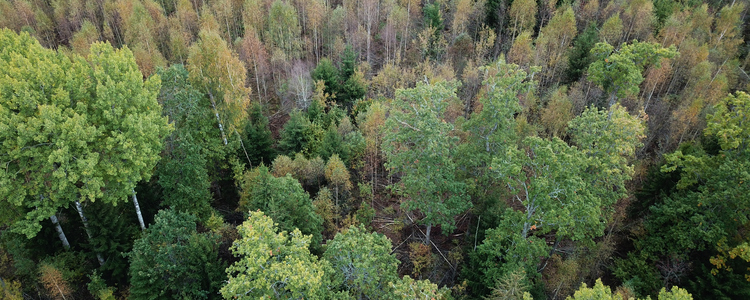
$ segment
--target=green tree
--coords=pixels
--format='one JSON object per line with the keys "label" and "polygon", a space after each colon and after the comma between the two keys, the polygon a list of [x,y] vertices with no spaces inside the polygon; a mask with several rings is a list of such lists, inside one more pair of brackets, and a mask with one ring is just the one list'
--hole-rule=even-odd
{"label": "green tree", "polygon": [[241,210],[260,210],[265,212],[285,231],[293,231],[296,227],[304,234],[312,236],[313,248],[317,249],[322,239],[321,235],[323,219],[316,214],[310,198],[298,181],[288,174],[278,178],[271,175],[267,167],[262,165],[253,170],[246,173],[238,184],[241,189]]}
{"label": "green tree", "polygon": [[[610,288],[602,283],[601,279],[597,279],[594,286],[590,288],[584,283],[582,283],[580,288],[576,291],[572,297],[567,297],[566,300],[586,300],[590,299],[605,300],[623,300],[623,296],[619,294],[613,294]],[[662,288],[657,297],[658,300],[691,300],[694,298],[684,289],[674,286],[669,291],[665,288]],[[651,299],[649,296],[645,299]]]}
{"label": "green tree", "polygon": [[133,245],[133,237],[138,236],[140,228],[134,221],[135,217],[135,213],[131,212],[124,213],[120,208],[101,202],[93,202],[86,206],[90,217],[89,223],[92,235],[90,246],[93,251],[100,254],[105,260],[105,264],[97,270],[112,283],[127,284],[129,275],[128,276],[129,263],[127,258],[121,254],[131,252]]}
{"label": "green tree", "polygon": [[387,296],[388,299],[403,300],[445,300],[450,299],[450,291],[446,288],[438,288],[438,286],[428,280],[414,280],[407,275],[401,279],[390,283],[390,286],[392,290]]}
{"label": "green tree", "polygon": [[341,57],[341,63],[338,76],[339,82],[339,86],[335,94],[335,98],[338,103],[346,107],[351,107],[355,100],[359,99],[365,96],[366,92],[366,85],[364,79],[364,75],[356,69],[357,55],[352,48],[351,45],[347,45]]}
{"label": "green tree", "polygon": [[172,134],[166,138],[164,155],[169,158],[171,150],[179,146],[184,142],[189,143],[198,148],[200,154],[206,161],[215,162],[223,159],[226,150],[221,146],[223,142],[220,132],[212,129],[217,124],[213,120],[213,110],[210,101],[206,101],[205,95],[189,81],[189,72],[183,65],[174,64],[168,68],[160,69],[157,73],[162,80],[162,84],[158,99],[163,108],[163,115],[167,116],[174,127]]}
{"label": "green tree", "polygon": [[586,283],[582,283],[580,288],[576,291],[572,297],[567,297],[566,300],[580,300],[589,299],[612,300],[623,300],[622,296],[618,294],[613,295],[611,289],[607,286],[603,285],[601,279],[597,279],[595,285],[591,288],[587,287]]}
{"label": "green tree", "polygon": [[747,169],[750,164],[750,159],[748,145],[750,141],[750,122],[746,119],[750,112],[750,95],[741,91],[725,98],[715,106],[713,114],[707,116],[707,126],[704,132],[709,137],[713,136],[717,138],[721,150],[714,155],[705,151],[684,151],[680,150],[666,156],[667,163],[661,170],[667,172],[678,172],[681,176],[676,188],[684,190],[683,195],[674,202],[666,202],[659,212],[666,213],[664,218],[677,217],[681,220],[670,229],[684,248],[701,250],[707,246],[719,245],[720,252],[711,261],[718,268],[726,267],[727,249],[735,249],[739,252],[746,247],[747,238],[737,238],[737,232],[749,222],[747,211],[750,204],[745,196],[750,192],[746,183],[750,178]]}
{"label": "green tree", "polygon": [[176,138],[183,140],[175,148],[171,150],[169,158],[160,163],[158,170],[158,182],[162,189],[163,200],[162,206],[174,209],[176,211],[185,212],[193,214],[202,220],[206,220],[211,214],[212,210],[210,204],[212,197],[210,190],[210,181],[208,177],[208,171],[206,167],[207,161],[200,155],[200,147],[192,143],[190,136]]}
{"label": "green tree", "polygon": [[[745,281],[740,272],[719,272],[713,269],[709,262],[722,269],[738,265],[727,259],[727,250],[739,247],[748,240],[740,232],[748,223],[748,201],[746,196],[750,191],[746,183],[750,178],[747,171],[750,162],[746,145],[750,128],[746,119],[749,109],[750,97],[742,91],[727,97],[714,107],[714,113],[707,116],[707,126],[700,144],[685,143],[674,153],[665,155],[665,163],[661,168],[664,179],[654,183],[664,182],[662,188],[645,192],[653,198],[639,197],[640,201],[651,201],[641,205],[648,206],[648,214],[643,225],[644,233],[634,240],[635,250],[628,254],[626,259],[616,260],[615,275],[623,280],[634,280],[637,292],[655,294],[660,284],[653,284],[649,279],[661,279],[662,283],[671,284],[687,281],[691,283],[690,290],[696,297],[727,298],[747,297],[748,291],[736,283]],[[694,266],[692,272],[685,272],[690,265]]]}
{"label": "green tree", "polygon": [[311,74],[312,79],[316,82],[322,80],[325,85],[324,92],[336,97],[339,86],[338,70],[335,68],[330,59],[326,58],[322,58],[318,63],[316,67]]}
{"label": "green tree", "polygon": [[645,68],[651,65],[659,66],[661,58],[672,58],[676,56],[677,52],[673,45],[668,48],[663,48],[659,43],[650,43],[634,41],[633,43],[627,44],[615,51],[614,47],[606,42],[598,43],[590,50],[595,60],[588,68],[589,80],[603,88],[609,95],[609,102],[608,107],[612,107],[616,102],[618,98],[622,98],[637,94],[640,90],[639,86],[644,79],[642,73]]}
{"label": "green tree", "polygon": [[547,140],[536,137],[526,137],[521,148],[513,144],[507,146],[505,154],[494,157],[491,169],[495,178],[507,186],[516,205],[524,206],[521,210],[506,208],[498,227],[487,231],[485,240],[478,250],[479,254],[484,256],[484,285],[489,286],[509,272],[518,268],[526,269],[528,274],[534,274],[539,257],[549,256],[549,249],[543,237],[553,231],[557,239],[568,239],[586,244],[593,244],[593,239],[603,234],[604,225],[608,218],[608,207],[624,195],[624,184],[632,174],[632,166],[627,165],[627,158],[633,156],[644,128],[621,107],[615,105],[612,119],[607,117],[607,113],[592,109],[572,121],[569,126],[574,130],[574,139],[580,147],[571,146],[556,137]]}
{"label": "green tree", "polygon": [[[523,111],[519,101],[519,96],[524,97],[534,93],[537,84],[526,71],[517,65],[500,60],[481,69],[485,74],[483,84],[486,91],[478,100],[483,109],[474,111],[468,120],[463,123],[462,129],[467,133],[466,142],[460,145],[458,151],[458,164],[462,166],[460,175],[468,184],[469,190],[477,207],[476,211],[481,215],[483,220],[492,220],[499,215],[496,195],[504,188],[503,184],[498,182],[490,173],[488,168],[491,164],[493,157],[504,155],[508,147],[517,143],[518,139],[515,116]],[[538,71],[537,67],[532,72]]]}
{"label": "green tree", "polygon": [[452,232],[455,226],[454,216],[469,209],[471,205],[465,192],[465,184],[455,178],[456,166],[455,161],[457,137],[451,135],[455,125],[445,121],[444,116],[450,100],[456,98],[455,92],[456,88],[454,83],[440,82],[434,85],[419,83],[415,89],[398,90],[391,114],[386,122],[386,128],[390,128],[383,139],[383,151],[388,160],[387,167],[393,171],[402,173],[401,181],[393,185],[393,189],[405,197],[402,209],[410,211],[419,211],[426,216],[419,221],[427,226],[425,243],[429,244],[431,230],[433,225],[440,225],[445,233]]}
{"label": "green tree", "polygon": [[162,210],[156,215],[154,224],[147,229],[142,237],[135,242],[133,249],[128,255],[131,263],[130,272],[130,298],[135,299],[218,299],[217,295],[223,276],[224,263],[218,259],[218,248],[219,236],[212,232],[204,233],[197,233],[196,226],[196,218],[192,215],[171,210]]}
{"label": "green tree", "polygon": [[627,196],[626,182],[631,179],[634,173],[634,167],[628,163],[634,158],[636,150],[642,146],[641,141],[645,136],[645,128],[642,120],[632,117],[621,105],[615,105],[607,110],[601,110],[593,107],[587,108],[584,112],[569,123],[569,131],[571,139],[586,156],[591,159],[582,176],[589,186],[591,193],[603,201],[604,207],[609,207],[618,200]]}
{"label": "green tree", "polygon": [[159,95],[159,100],[164,107],[163,114],[168,116],[176,131],[166,138],[166,145],[162,154],[163,158],[157,166],[158,183],[162,190],[163,199],[162,206],[171,207],[177,211],[193,213],[204,221],[211,213],[210,202],[212,198],[210,191],[210,180],[208,174],[208,166],[213,163],[222,159],[225,152],[219,131],[206,129],[214,126],[211,106],[202,93],[192,86],[188,80],[189,72],[181,65],[172,65],[169,69],[160,69],[158,73],[163,79],[162,88]]}
{"label": "green tree", "polygon": [[390,288],[388,283],[398,280],[397,274],[398,260],[391,252],[392,246],[390,239],[380,233],[368,233],[363,224],[358,226],[352,226],[348,229],[336,235],[333,240],[329,241],[323,257],[330,263],[333,270],[331,280],[334,288],[346,291],[356,299],[389,299],[386,291]]}
{"label": "green tree", "polygon": [[296,153],[300,153],[307,148],[311,140],[308,136],[308,129],[311,125],[310,121],[304,113],[298,110],[294,110],[290,115],[290,119],[285,123],[280,135],[280,139],[278,143],[278,147],[281,152],[282,153],[290,156]]}
{"label": "green tree", "polygon": [[534,274],[539,258],[549,255],[547,243],[539,237],[554,231],[558,239],[567,238],[578,241],[590,242],[595,237],[601,234],[604,227],[599,218],[602,200],[593,196],[581,174],[587,165],[587,159],[581,152],[557,138],[546,140],[534,136],[524,139],[524,149],[509,147],[507,154],[495,158],[491,168],[496,178],[507,185],[513,195],[513,201],[524,207],[522,210],[506,209],[497,228],[488,230],[483,244],[478,247],[479,253],[486,255],[484,283],[490,287],[505,274],[518,268],[526,269],[528,274]]}
{"label": "green tree", "polygon": [[272,147],[274,142],[272,134],[269,127],[269,120],[263,113],[263,107],[258,103],[254,103],[250,111],[250,120],[246,123],[244,133],[242,140],[242,147],[240,150],[239,157],[249,156],[251,166],[257,166],[261,164],[270,164],[276,156],[276,151]]}
{"label": "green tree", "polygon": [[347,161],[349,157],[349,152],[344,143],[344,139],[339,132],[337,127],[332,124],[326,131],[320,146],[318,152],[323,159],[328,159],[335,155],[339,156],[343,161]]}
{"label": "green tree", "polygon": [[133,193],[133,188],[138,181],[149,178],[163,144],[162,139],[172,129],[161,115],[161,108],[156,99],[160,84],[159,76],[154,76],[144,82],[131,52],[126,48],[115,50],[108,44],[96,43],[91,46],[88,62],[77,56],[72,61],[61,54],[42,48],[38,42],[25,33],[18,35],[4,28],[0,33],[0,104],[0,147],[4,162],[0,168],[0,198],[12,206],[28,210],[23,217],[15,220],[13,230],[33,238],[40,229],[41,220],[52,217],[54,224],[56,211],[74,201],[101,201],[115,205]]}
{"label": "green tree", "polygon": [[327,296],[326,291],[328,283],[325,271],[329,266],[325,260],[320,261],[307,250],[312,238],[308,235],[304,235],[297,229],[290,233],[283,231],[279,233],[277,225],[260,211],[256,212],[251,211],[248,220],[238,227],[240,238],[234,242],[231,249],[233,253],[239,260],[226,269],[228,280],[225,286],[221,288],[221,294],[226,299],[323,299]]}
{"label": "green tree", "polygon": [[593,61],[593,58],[590,51],[599,40],[596,24],[591,23],[581,34],[577,35],[573,43],[573,48],[570,49],[570,53],[568,56],[569,60],[567,72],[567,78],[568,82],[573,82],[579,79]]}
{"label": "green tree", "polygon": [[361,99],[366,95],[367,91],[367,86],[364,77],[363,73],[357,70],[351,76],[346,79],[343,83],[336,99],[338,103],[342,104],[345,107],[351,107],[355,101]]}

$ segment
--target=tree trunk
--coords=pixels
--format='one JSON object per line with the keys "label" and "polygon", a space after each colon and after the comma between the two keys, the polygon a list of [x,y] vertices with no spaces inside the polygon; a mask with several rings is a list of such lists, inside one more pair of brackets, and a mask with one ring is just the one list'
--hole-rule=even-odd
{"label": "tree trunk", "polygon": [[68,250],[70,249],[70,245],[63,230],[60,225],[56,216],[56,215],[53,214],[50,218],[51,222],[54,224],[56,229],[58,233],[58,235],[65,249]]}
{"label": "tree trunk", "polygon": [[221,132],[222,138],[225,146],[228,144],[226,136],[224,132],[223,124],[221,123],[218,111],[216,107],[216,103],[213,95],[209,90],[208,94],[209,93],[211,103],[219,128]]}
{"label": "tree trunk", "polygon": [[[90,231],[90,229],[88,225],[88,221],[83,212],[82,207],[79,201],[77,199],[75,202],[76,209],[84,225],[84,228],[88,237],[90,242],[93,242],[92,235]],[[101,267],[105,263],[100,253],[97,252],[96,255],[98,261]]]}
{"label": "tree trunk", "polygon": [[432,225],[431,221],[427,226],[426,229],[426,237],[425,244],[429,245],[430,243],[430,236]]}
{"label": "tree trunk", "polygon": [[339,198],[339,189],[338,185],[336,185],[335,190],[335,196],[336,206],[338,206]]}
{"label": "tree trunk", "polygon": [[142,214],[134,189],[132,189],[132,198],[136,211],[138,220],[141,227],[142,231],[145,230],[145,224],[143,219]]}

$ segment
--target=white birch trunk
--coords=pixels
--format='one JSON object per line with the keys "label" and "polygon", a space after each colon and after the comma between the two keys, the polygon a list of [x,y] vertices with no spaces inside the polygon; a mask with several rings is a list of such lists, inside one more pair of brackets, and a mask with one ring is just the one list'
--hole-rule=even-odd
{"label": "white birch trunk", "polygon": [[58,233],[58,235],[65,249],[68,250],[70,249],[70,245],[63,230],[60,225],[56,216],[56,215],[53,214],[50,218],[51,222],[54,224],[56,229]]}
{"label": "white birch trunk", "polygon": [[145,224],[143,219],[141,210],[136,196],[136,191],[135,193],[134,189],[131,189],[132,193],[132,198],[136,211],[138,220],[141,227],[142,231],[145,230]]}
{"label": "white birch trunk", "polygon": [[[88,223],[88,221],[83,212],[82,207],[79,201],[77,199],[75,202],[76,209],[84,225],[84,228],[90,241],[92,241],[92,235],[89,228]],[[98,261],[101,267],[105,263],[100,253],[97,252],[96,255]]]}
{"label": "white birch trunk", "polygon": [[218,111],[216,107],[216,103],[214,97],[210,91],[209,90],[209,94],[211,103],[219,128],[221,132],[222,138],[225,146],[228,144],[226,136],[223,127],[222,123],[221,123]]}

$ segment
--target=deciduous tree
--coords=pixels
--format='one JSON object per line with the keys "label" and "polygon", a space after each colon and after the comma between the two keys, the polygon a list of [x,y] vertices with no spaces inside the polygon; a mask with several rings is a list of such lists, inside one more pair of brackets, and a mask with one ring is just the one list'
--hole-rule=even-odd
{"label": "deciduous tree", "polygon": [[325,260],[319,261],[308,249],[312,238],[308,235],[303,235],[298,229],[294,229],[290,234],[285,231],[280,232],[273,220],[259,211],[251,211],[248,220],[238,227],[240,239],[236,240],[231,248],[233,253],[239,260],[227,268],[228,280],[225,286],[221,288],[221,294],[226,299],[326,299],[328,281],[325,272],[329,265]]}
{"label": "deciduous tree", "polygon": [[353,297],[360,299],[389,299],[388,292],[390,288],[389,283],[398,281],[397,273],[398,261],[392,253],[392,245],[390,240],[384,235],[377,233],[368,233],[363,225],[352,226],[336,235],[329,243],[323,257],[330,263],[333,270],[332,275],[332,283],[335,289],[346,291]]}
{"label": "deciduous tree", "polygon": [[195,87],[208,96],[223,139],[224,145],[228,145],[227,136],[243,130],[249,103],[249,90],[245,88],[246,76],[246,70],[244,65],[232,51],[216,31],[209,29],[203,29],[199,34],[199,38],[190,49],[188,60],[188,67],[190,81]]}
{"label": "deciduous tree", "polygon": [[636,95],[640,90],[639,86],[644,79],[642,73],[645,67],[654,64],[658,65],[663,57],[670,58],[674,57],[677,53],[674,47],[664,48],[660,45],[656,43],[649,43],[634,41],[633,43],[625,45],[616,51],[609,43],[597,43],[591,51],[596,60],[590,65],[588,71],[590,80],[604,89],[609,95],[609,100],[608,107],[612,107],[616,103],[618,98],[626,97],[630,95]]}
{"label": "deciduous tree", "polygon": [[158,76],[144,81],[132,54],[127,48],[115,50],[108,44],[92,44],[88,61],[76,56],[72,62],[62,55],[43,48],[27,34],[16,35],[7,29],[0,31],[0,44],[4,54],[0,58],[2,77],[0,81],[0,138],[5,156],[0,175],[0,196],[11,205],[28,209],[24,217],[13,225],[14,230],[33,238],[41,227],[40,221],[54,216],[56,211],[74,201],[93,201],[100,200],[113,205],[125,200],[131,194],[136,183],[142,179],[148,179],[162,147],[162,139],[171,130],[165,118],[160,115],[160,106],[156,101],[160,83]]}

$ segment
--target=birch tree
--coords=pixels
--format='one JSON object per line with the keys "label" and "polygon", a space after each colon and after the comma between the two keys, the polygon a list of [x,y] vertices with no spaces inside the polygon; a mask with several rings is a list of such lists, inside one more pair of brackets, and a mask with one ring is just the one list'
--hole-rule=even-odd
{"label": "birch tree", "polygon": [[0,58],[0,121],[3,161],[0,176],[0,198],[26,212],[24,218],[16,221],[11,229],[32,238],[40,231],[42,219],[51,218],[55,224],[55,211],[77,201],[102,201],[116,205],[130,197],[136,183],[151,176],[151,171],[159,158],[163,137],[172,130],[155,99],[161,83],[158,76],[143,80],[132,53],[126,48],[115,50],[108,44],[96,43],[92,45],[87,61],[75,55],[72,61],[61,54],[43,48],[27,34],[18,35],[8,30],[1,30],[0,43],[3,54]]}
{"label": "birch tree", "polygon": [[224,146],[228,144],[228,135],[242,131],[247,112],[246,109],[249,104],[249,89],[245,88],[246,76],[246,70],[244,64],[219,35],[215,30],[205,29],[199,33],[199,38],[189,50],[188,63],[189,78],[193,85],[203,93],[208,96],[221,133]]}

